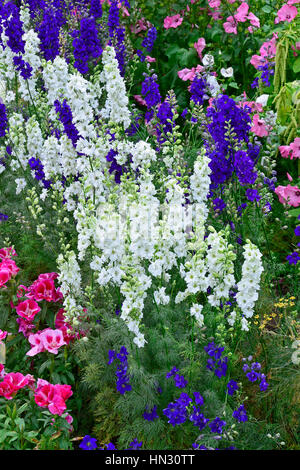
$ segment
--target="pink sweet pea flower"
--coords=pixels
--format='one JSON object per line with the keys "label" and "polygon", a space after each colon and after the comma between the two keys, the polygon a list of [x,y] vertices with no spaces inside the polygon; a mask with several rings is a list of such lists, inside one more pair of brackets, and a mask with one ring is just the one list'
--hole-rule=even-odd
{"label": "pink sweet pea flower", "polygon": [[220,4],[221,4],[221,0],[208,0],[208,1],[210,8],[214,9],[219,8]]}
{"label": "pink sweet pea flower", "polygon": [[67,344],[64,340],[63,336],[63,332],[59,329],[51,330],[53,329],[45,329],[47,330],[43,330],[40,334],[40,338],[42,342],[45,349],[46,350],[51,353],[56,354],[58,353],[58,349],[62,346]]}
{"label": "pink sweet pea flower", "polygon": [[41,309],[37,303],[32,299],[26,299],[26,300],[22,302],[16,306],[16,311],[19,316],[30,322],[34,319],[35,316]]}
{"label": "pink sweet pea flower", "polygon": [[291,159],[296,158],[300,158],[300,138],[298,137],[297,136],[291,144],[290,143],[290,148],[292,152],[292,154]]}
{"label": "pink sweet pea flower", "polygon": [[284,204],[288,203],[287,204],[294,207],[298,207],[300,204],[300,189],[296,186],[292,186],[288,184],[285,188],[285,186],[279,186],[275,189],[275,193],[276,193],[279,199],[280,203]]}
{"label": "pink sweet pea flower", "polygon": [[3,339],[5,339],[8,333],[7,331],[4,331],[0,329],[0,345]]}
{"label": "pink sweet pea flower", "polygon": [[23,334],[27,339],[31,333],[31,332],[35,327],[36,326],[32,323],[20,317],[16,319],[17,324],[18,322],[19,328],[18,332],[23,333]]}
{"label": "pink sweet pea flower", "polygon": [[248,4],[243,2],[237,9],[237,11],[235,15],[234,13],[234,18],[235,18],[237,22],[244,22],[248,19],[247,18],[249,7],[249,5]]}
{"label": "pink sweet pea flower", "polygon": [[278,148],[280,152],[282,157],[285,158],[289,158],[291,153],[291,149],[290,146],[279,146]]}
{"label": "pink sweet pea flower", "polygon": [[250,130],[260,137],[268,136],[269,133],[266,126],[265,122],[261,119],[260,118],[258,114],[255,114],[253,117],[253,125]]}
{"label": "pink sweet pea flower", "polygon": [[4,285],[12,278],[11,273],[9,269],[1,269],[1,264],[0,267],[0,289],[3,286],[7,287]]}
{"label": "pink sweet pea flower", "polygon": [[25,354],[31,357],[34,356],[39,353],[45,351],[45,348],[41,336],[40,338],[40,333],[35,333],[37,334],[33,334],[29,335],[28,339],[30,344],[32,345],[32,348]]}
{"label": "pink sweet pea flower", "polygon": [[237,23],[234,18],[233,16],[230,16],[226,19],[228,20],[224,23],[223,24],[224,29],[226,33],[230,33],[237,34]]}
{"label": "pink sweet pea flower", "polygon": [[135,95],[133,96],[136,101],[139,105],[146,106],[147,106],[147,104],[145,100],[140,96],[142,95]]}
{"label": "pink sweet pea flower", "polygon": [[47,383],[42,384],[40,378],[38,381],[38,385],[35,391],[35,401],[37,405],[44,408],[47,407],[52,414],[58,414],[60,417],[66,409],[66,404],[65,402],[73,393],[70,385],[62,385],[58,384],[54,385],[46,382]]}
{"label": "pink sweet pea flower", "polygon": [[262,57],[267,57],[271,58],[275,56],[276,54],[276,41],[278,37],[277,33],[274,33],[272,39],[268,41],[264,42],[260,48],[260,53]]}
{"label": "pink sweet pea flower", "polygon": [[172,16],[173,17],[167,16],[164,20],[164,28],[167,29],[172,28],[176,28],[182,24],[183,18],[180,17],[180,14],[179,14]]}
{"label": "pink sweet pea flower", "polygon": [[0,396],[2,396],[9,400],[11,400],[16,394],[19,389],[23,388],[28,385],[32,378],[32,376],[28,374],[29,375],[24,376],[24,375],[18,372],[16,373],[12,372],[5,375],[4,379],[0,384]]}
{"label": "pink sweet pea flower", "polygon": [[195,48],[197,52],[199,57],[202,59],[202,52],[206,45],[205,38],[199,38],[197,42],[194,43],[194,48]]}
{"label": "pink sweet pea flower", "polygon": [[19,272],[20,268],[18,268],[16,264],[13,260],[9,258],[4,258],[0,264],[0,270],[2,270],[2,268],[10,270],[11,276],[14,276]]}
{"label": "pink sweet pea flower", "polygon": [[258,28],[260,27],[260,20],[251,12],[250,12],[247,17],[248,20],[250,20],[251,25]]}
{"label": "pink sweet pea flower", "polygon": [[259,67],[265,65],[267,62],[267,60],[263,57],[260,56],[256,54],[255,54],[251,57],[250,62],[257,70],[258,68]]}
{"label": "pink sweet pea flower", "polygon": [[297,16],[298,12],[297,8],[293,6],[288,4],[284,4],[278,11],[277,13],[277,17],[275,19],[275,24],[286,21],[290,23],[293,19]]}
{"label": "pink sweet pea flower", "polygon": [[11,247],[7,247],[9,248],[4,248],[0,249],[0,258],[4,259],[9,258],[11,258],[11,256],[17,256],[17,254],[15,250]]}
{"label": "pink sweet pea flower", "polygon": [[148,55],[146,57],[146,61],[150,63],[155,62],[156,62],[156,59]]}
{"label": "pink sweet pea flower", "polygon": [[4,365],[0,363],[0,378],[4,378],[6,374],[5,370]]}

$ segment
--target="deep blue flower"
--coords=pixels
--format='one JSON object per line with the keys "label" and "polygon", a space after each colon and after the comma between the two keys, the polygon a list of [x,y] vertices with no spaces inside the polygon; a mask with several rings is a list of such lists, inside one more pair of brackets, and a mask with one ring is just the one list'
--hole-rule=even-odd
{"label": "deep blue flower", "polygon": [[176,387],[181,388],[185,388],[187,385],[188,383],[189,382],[184,379],[184,376],[179,376],[181,375],[177,374],[174,377],[174,382]]}
{"label": "deep blue flower", "polygon": [[179,369],[175,367],[173,367],[170,372],[169,371],[166,375],[166,379],[168,379],[175,375],[178,371],[179,373]]}
{"label": "deep blue flower", "polygon": [[153,421],[155,419],[159,418],[158,414],[157,413],[157,405],[155,405],[150,412],[145,411],[143,415],[144,419],[148,421]]}
{"label": "deep blue flower", "polygon": [[238,386],[237,382],[233,380],[230,380],[227,385],[228,393],[228,394],[232,396],[236,390],[238,390],[239,387]]}
{"label": "deep blue flower", "polygon": [[263,379],[260,383],[259,386],[260,386],[260,390],[263,391],[267,390],[269,384]]}
{"label": "deep blue flower", "polygon": [[0,221],[4,221],[8,219],[8,215],[5,214],[0,212]]}
{"label": "deep blue flower", "polygon": [[54,10],[50,9],[44,10],[43,20],[40,24],[38,28],[38,36],[40,40],[40,48],[46,60],[54,60],[59,54],[59,46],[60,48],[59,39],[59,35],[60,29]]}
{"label": "deep blue flower", "polygon": [[143,442],[138,442],[137,438],[135,438],[129,445],[129,449],[136,450],[137,450],[142,446]]}
{"label": "deep blue flower", "polygon": [[223,430],[222,428],[226,425],[226,421],[222,420],[218,417],[216,417],[210,424],[209,422],[209,426],[211,430],[211,432],[220,434],[224,431]]}
{"label": "deep blue flower", "polygon": [[204,404],[204,399],[200,393],[198,392],[194,392],[194,399],[196,404],[200,406]]}
{"label": "deep blue flower", "polygon": [[297,226],[294,231],[294,232],[296,236],[300,236],[300,226]]}
{"label": "deep blue flower", "polygon": [[7,129],[8,125],[8,120],[7,115],[6,108],[4,104],[0,102],[0,137],[4,137],[6,134]]}
{"label": "deep blue flower", "polygon": [[146,48],[149,53],[151,52],[155,41],[157,37],[157,31],[155,27],[153,26],[148,30],[147,35],[143,40],[142,43],[142,47]]}
{"label": "deep blue flower", "polygon": [[287,256],[286,258],[288,261],[290,265],[295,264],[295,266],[300,259],[300,257],[298,253],[298,252],[293,252],[292,254]]}
{"label": "deep blue flower", "polygon": [[246,422],[248,419],[244,405],[242,404],[238,409],[233,412],[232,416],[240,422]]}
{"label": "deep blue flower", "polygon": [[261,198],[261,196],[259,195],[257,190],[255,189],[248,188],[246,191],[246,195],[247,199],[253,202],[254,200],[259,201]]}
{"label": "deep blue flower", "polygon": [[95,450],[97,447],[97,440],[88,435],[86,435],[83,439],[79,447],[84,450]]}
{"label": "deep blue flower", "polygon": [[155,76],[147,76],[143,82],[142,85],[141,93],[143,96],[146,102],[148,108],[151,108],[155,106],[161,102],[161,96],[159,91],[159,87],[155,80]]}
{"label": "deep blue flower", "polygon": [[224,199],[218,198],[216,198],[212,201],[214,205],[214,210],[217,211],[217,210],[221,212],[226,207],[226,203],[222,200]]}
{"label": "deep blue flower", "polygon": [[256,372],[252,370],[246,374],[246,378],[247,377],[249,381],[253,382],[257,380],[258,380],[259,376],[260,375]]}
{"label": "deep blue flower", "polygon": [[205,428],[206,425],[209,421],[209,419],[205,418],[204,414],[201,411],[197,406],[193,406],[193,412],[190,416],[190,420],[193,424],[193,425],[198,427],[200,431]]}

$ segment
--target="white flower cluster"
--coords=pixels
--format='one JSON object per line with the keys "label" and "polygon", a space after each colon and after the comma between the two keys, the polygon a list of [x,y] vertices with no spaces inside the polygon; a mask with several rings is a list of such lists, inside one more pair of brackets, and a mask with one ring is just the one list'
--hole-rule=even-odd
{"label": "white flower cluster", "polygon": [[101,110],[101,114],[104,119],[108,119],[114,123],[122,123],[125,129],[129,127],[130,123],[130,113],[128,107],[128,99],[124,82],[120,74],[114,48],[108,45],[103,52],[102,57],[103,66],[103,71],[100,76],[100,81],[104,82],[106,87],[107,97],[105,107]]}
{"label": "white flower cluster", "polygon": [[245,246],[243,255],[245,260],[242,267],[242,277],[238,284],[238,291],[236,297],[237,304],[240,308],[243,315],[243,329],[247,329],[247,318],[251,318],[253,316],[255,303],[258,298],[258,294],[260,286],[260,281],[261,275],[264,269],[261,262],[262,255],[259,250],[252,242],[248,240]]}
{"label": "white flower cluster", "polygon": [[235,285],[234,270],[234,261],[236,257],[235,253],[233,251],[233,246],[228,243],[223,231],[217,232],[213,227],[209,227],[211,231],[206,240],[207,247],[211,246],[207,251],[206,261],[207,273],[207,281],[209,286],[213,289],[213,293],[208,296],[208,300],[211,305],[217,307],[222,299],[228,299],[230,289]]}

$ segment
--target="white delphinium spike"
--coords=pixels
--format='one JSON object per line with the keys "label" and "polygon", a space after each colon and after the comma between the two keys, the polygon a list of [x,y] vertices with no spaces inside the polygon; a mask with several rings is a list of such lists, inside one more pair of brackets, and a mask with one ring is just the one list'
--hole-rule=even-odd
{"label": "white delphinium spike", "polygon": [[213,293],[208,296],[208,300],[211,305],[216,307],[220,305],[220,300],[228,298],[230,289],[235,285],[234,270],[234,261],[236,257],[235,253],[233,251],[233,246],[227,243],[226,232],[218,232],[212,227],[210,227],[211,231],[206,240],[207,245],[211,248],[207,250],[206,263],[208,275],[208,285],[213,289]]}
{"label": "white delphinium spike", "polygon": [[208,212],[207,205],[206,207],[207,200],[207,196],[211,182],[210,178],[211,170],[208,165],[209,165],[210,160],[207,156],[204,147],[199,154],[194,164],[194,170],[193,174],[190,179],[190,183],[191,193],[193,200],[194,204],[200,206],[197,211],[201,210],[205,219],[206,219]]}
{"label": "white delphinium spike", "polygon": [[25,125],[27,140],[26,147],[27,145],[27,151],[31,158],[32,157],[39,158],[43,147],[43,143],[44,143],[41,130],[39,124],[36,120],[34,116],[31,116],[27,121]]}
{"label": "white delphinium spike", "polygon": [[238,284],[237,283],[238,291],[236,297],[236,301],[241,310],[243,315],[247,318],[253,317],[255,302],[257,301],[259,292],[261,275],[264,269],[261,262],[262,255],[258,248],[251,241],[247,240],[247,242],[244,246],[244,262],[242,268],[242,277]]}
{"label": "white delphinium spike", "polygon": [[203,305],[199,304],[193,304],[190,309],[191,316],[195,317],[199,327],[203,326],[204,322],[204,317],[202,313],[201,313],[203,309]]}
{"label": "white delphinium spike", "polygon": [[80,268],[75,255],[74,251],[69,251],[64,254],[60,254],[57,259],[58,271],[59,273],[58,280],[60,284],[60,289],[64,296],[70,295],[76,298],[81,294],[81,275]]}
{"label": "white delphinium spike", "polygon": [[114,48],[108,45],[104,50],[102,56],[103,70],[100,76],[100,80],[105,83],[107,97],[105,105],[101,112],[102,117],[111,121],[114,123],[122,123],[125,129],[129,127],[130,123],[130,113],[128,107],[128,98],[126,94],[126,90],[124,81],[120,74]]}

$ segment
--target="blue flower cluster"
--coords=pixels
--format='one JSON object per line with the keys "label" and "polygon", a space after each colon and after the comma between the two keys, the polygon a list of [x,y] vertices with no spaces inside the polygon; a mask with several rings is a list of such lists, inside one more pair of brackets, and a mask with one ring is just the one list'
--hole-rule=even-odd
{"label": "blue flower cluster", "polygon": [[96,59],[101,56],[102,52],[103,52],[100,41],[98,37],[98,33],[95,20],[93,17],[89,18],[81,18],[80,27],[80,31],[73,32],[73,36],[75,36],[73,40],[73,49],[75,61],[73,66],[78,69],[83,75],[89,72],[89,63],[92,59]]}
{"label": "blue flower cluster", "polygon": [[38,36],[40,40],[40,48],[44,56],[45,60],[54,60],[59,54],[59,36],[60,28],[53,10],[52,9],[48,9],[44,11],[43,20],[40,24],[38,28]]}
{"label": "blue flower cluster", "polygon": [[186,381],[184,377],[176,373],[180,371],[175,367],[173,367],[170,372],[166,374],[166,378],[168,379],[172,377],[174,378],[174,383],[177,388],[184,388],[187,386],[188,382],[189,381]]}
{"label": "blue flower cluster", "polygon": [[[254,166],[257,161],[260,148],[260,146],[249,143],[249,133],[251,125],[250,110],[239,107],[234,100],[225,95],[219,95],[214,101],[212,106],[207,109],[207,116],[209,121],[207,127],[212,140],[211,142],[206,141],[205,144],[211,161],[209,165],[212,171],[211,175],[212,189],[216,188],[230,179],[235,171],[239,180],[242,185],[253,184],[257,178],[257,174],[254,170]],[[234,143],[240,144],[247,143],[247,151],[237,150],[234,149]],[[229,136],[229,122],[230,124],[230,132],[232,139]]]}
{"label": "blue flower cluster", "polygon": [[117,367],[116,374],[117,378],[116,387],[119,393],[123,395],[126,391],[130,391],[132,388],[129,383],[128,368],[128,363],[127,359],[128,353],[126,347],[122,346],[119,353],[114,350],[109,350],[109,360],[108,364],[110,365],[114,360],[119,359],[120,363]]}
{"label": "blue flower cluster", "polygon": [[90,0],[90,15],[97,19],[102,17],[102,6],[100,2],[100,0]]}
{"label": "blue flower cluster", "polygon": [[152,75],[152,77],[150,76],[145,76],[145,79],[142,84],[142,88],[141,93],[142,95],[145,99],[147,106],[147,107],[150,111],[148,114],[146,113],[145,117],[148,122],[152,117],[153,115],[153,108],[161,102],[161,96],[159,91],[159,87],[155,80],[157,79],[156,75]]}
{"label": "blue flower cluster", "polygon": [[5,105],[4,104],[0,102],[0,137],[4,137],[6,133],[8,122],[7,114]]}
{"label": "blue flower cluster", "polygon": [[207,94],[206,96],[207,90],[207,84],[206,80],[202,77],[200,76],[196,76],[192,82],[190,89],[191,97],[191,102],[192,100],[195,104],[202,105],[203,105],[205,97],[206,98],[208,98]]}
{"label": "blue flower cluster", "polygon": [[222,352],[224,351],[224,347],[220,347],[216,346],[214,342],[212,342],[203,348],[210,357],[207,361],[207,365],[206,366],[209,370],[214,371],[214,374],[219,378],[226,375],[227,370],[228,366],[228,357],[226,357],[222,358]]}
{"label": "blue flower cluster", "polygon": [[24,32],[22,28],[23,24],[20,19],[19,10],[17,6],[13,2],[9,2],[5,4],[6,18],[4,22],[5,33],[8,38],[7,44],[13,52],[18,53],[20,52],[23,53],[25,52],[25,42],[22,38]]}
{"label": "blue flower cluster", "polygon": [[30,167],[34,172],[35,173],[35,177],[38,181],[42,181],[43,185],[45,188],[49,188],[50,187],[52,183],[51,180],[46,180],[45,178],[45,174],[43,170],[43,165],[39,159],[33,157],[28,160],[28,163]]}
{"label": "blue flower cluster", "polygon": [[0,221],[4,221],[8,219],[8,215],[5,214],[0,212]]}
{"label": "blue flower cluster", "polygon": [[[143,40],[141,46],[146,49],[149,53],[153,50],[154,43],[157,37],[157,31],[155,27],[153,26],[148,30],[147,34]],[[143,51],[139,50],[137,50],[137,54],[142,62],[144,62],[146,58],[146,57]]]}
{"label": "blue flower cluster", "polygon": [[[254,382],[260,380],[260,390],[263,391],[267,390],[269,384],[266,382],[266,378],[265,374],[259,372],[261,369],[261,364],[257,362],[252,362],[249,366],[246,362],[245,365],[244,363],[243,370],[246,374],[246,376],[250,382]],[[248,356],[248,361],[252,361],[252,356]],[[246,358],[242,360],[246,361]]]}
{"label": "blue flower cluster", "polygon": [[30,78],[32,74],[32,70],[33,70],[29,63],[25,62],[20,56],[15,56],[13,59],[13,60],[16,70],[20,72],[20,74],[24,79],[25,80]]}
{"label": "blue flower cluster", "polygon": [[248,419],[244,405],[242,404],[238,409],[233,412],[232,416],[240,422],[246,422]]}
{"label": "blue flower cluster", "polygon": [[150,410],[152,411],[148,412],[148,406],[143,414],[143,418],[148,421],[155,421],[153,420],[159,418],[158,414],[157,413],[157,405],[156,405]]}
{"label": "blue flower cluster", "polygon": [[59,115],[59,119],[62,123],[64,127],[64,130],[66,134],[72,142],[74,147],[76,146],[76,143],[80,137],[78,131],[72,121],[72,112],[65,98],[62,104],[58,101],[60,100],[55,100],[54,105],[56,111]]}

